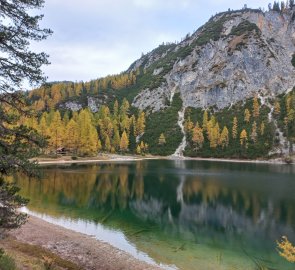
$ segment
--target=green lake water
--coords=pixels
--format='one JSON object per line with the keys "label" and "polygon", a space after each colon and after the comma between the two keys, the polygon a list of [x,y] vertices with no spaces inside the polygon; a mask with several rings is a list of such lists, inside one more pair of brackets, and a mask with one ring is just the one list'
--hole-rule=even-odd
{"label": "green lake water", "polygon": [[16,184],[21,187],[21,194],[30,199],[30,203],[23,210],[48,221],[87,234],[111,244],[131,254],[135,257],[148,262],[161,265],[167,269],[245,270],[256,269],[273,269],[282,270],[294,269],[294,265],[287,262],[279,256],[276,250],[276,240],[285,235],[295,244],[295,167],[290,165],[235,163],[183,160],[146,160],[142,161],[103,163],[93,165],[71,165],[42,167],[42,180],[28,179],[21,176],[16,176]]}

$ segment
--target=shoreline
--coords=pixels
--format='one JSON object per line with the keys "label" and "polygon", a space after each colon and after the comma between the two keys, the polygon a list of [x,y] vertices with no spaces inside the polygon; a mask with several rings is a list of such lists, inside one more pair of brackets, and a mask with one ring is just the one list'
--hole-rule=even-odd
{"label": "shoreline", "polygon": [[99,163],[120,162],[152,160],[179,160],[205,161],[217,162],[240,163],[264,164],[283,165],[295,165],[295,161],[291,162],[292,163],[287,163],[281,158],[265,160],[248,160],[244,159],[210,158],[193,157],[161,156],[148,156],[144,157],[140,156],[124,155],[107,154],[96,157],[72,160],[70,157],[61,157],[57,159],[43,158],[36,158],[31,161],[37,161],[37,164],[41,166],[44,165],[53,165],[76,164],[92,164]]}
{"label": "shoreline", "polygon": [[0,239],[0,247],[4,248],[7,253],[15,259],[18,265],[29,267],[23,269],[32,269],[33,263],[40,262],[42,267],[33,269],[42,269],[44,256],[52,259],[54,264],[58,265],[61,260],[64,263],[73,264],[74,266],[65,269],[100,269],[116,270],[118,269],[127,270],[131,269],[140,270],[155,270],[164,269],[159,265],[150,264],[144,261],[139,260],[128,253],[115,247],[108,243],[96,239],[88,235],[71,230],[58,225],[53,224],[35,216],[29,215],[27,222],[19,228],[10,231],[7,238]]}

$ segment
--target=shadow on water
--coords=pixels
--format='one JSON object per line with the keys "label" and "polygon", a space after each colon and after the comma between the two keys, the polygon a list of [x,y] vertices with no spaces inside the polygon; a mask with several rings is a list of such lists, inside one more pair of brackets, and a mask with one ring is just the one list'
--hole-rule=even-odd
{"label": "shadow on water", "polygon": [[285,234],[295,243],[295,167],[286,165],[229,163],[201,161],[165,160],[152,160],[136,162],[108,163],[93,165],[78,165],[56,166],[42,168],[42,180],[28,179],[20,175],[15,178],[16,183],[22,188],[22,195],[31,199],[27,211],[61,225],[87,233],[127,251],[141,259],[175,266],[181,269],[230,269],[258,269],[259,265],[271,269],[293,269],[291,265],[277,255],[275,241]]}

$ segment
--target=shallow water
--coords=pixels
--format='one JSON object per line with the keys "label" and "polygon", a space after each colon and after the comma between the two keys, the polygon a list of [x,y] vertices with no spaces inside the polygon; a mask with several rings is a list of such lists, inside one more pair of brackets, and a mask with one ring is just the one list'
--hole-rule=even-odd
{"label": "shallow water", "polygon": [[276,251],[276,240],[285,235],[295,244],[295,167],[288,165],[233,163],[180,160],[148,160],[143,161],[108,163],[93,165],[67,165],[42,168],[42,180],[28,179],[21,176],[16,177],[16,182],[22,189],[22,195],[30,199],[30,203],[25,210],[46,220],[93,236],[128,252],[137,258],[152,263],[161,264],[164,268],[195,269],[256,269],[261,266],[281,270],[293,269],[293,265],[283,260]]}

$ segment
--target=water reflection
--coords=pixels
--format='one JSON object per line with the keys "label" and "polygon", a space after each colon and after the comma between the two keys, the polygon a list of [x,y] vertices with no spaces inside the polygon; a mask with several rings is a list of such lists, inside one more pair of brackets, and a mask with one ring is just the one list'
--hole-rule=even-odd
{"label": "water reflection", "polygon": [[[280,264],[280,268],[274,269],[289,269],[275,253],[275,240],[282,235],[287,235],[291,241],[295,242],[295,193],[294,166],[204,162],[188,161],[150,161],[102,164],[96,165],[78,165],[44,168],[42,180],[27,179],[20,175],[16,177],[16,182],[22,189],[22,194],[31,199],[30,210],[56,217],[64,216],[93,221],[124,232],[127,237],[146,253],[148,249],[160,249],[159,244],[154,244],[163,237],[162,247],[164,242],[190,246],[190,252],[197,251],[199,244],[216,250],[221,249],[236,253],[245,249],[251,254],[258,254],[271,262],[272,267]],[[157,261],[176,265],[183,269],[190,269],[190,263],[177,261],[185,258],[167,259],[172,251],[161,247],[162,257],[157,257]],[[245,267],[240,269],[251,269],[249,264],[244,263]],[[148,250],[149,255],[154,251]],[[234,265],[233,260],[228,264]],[[167,257],[164,261],[163,256]]]}

